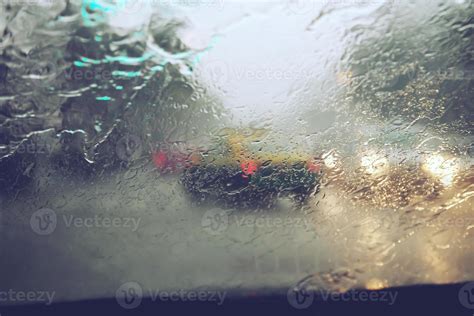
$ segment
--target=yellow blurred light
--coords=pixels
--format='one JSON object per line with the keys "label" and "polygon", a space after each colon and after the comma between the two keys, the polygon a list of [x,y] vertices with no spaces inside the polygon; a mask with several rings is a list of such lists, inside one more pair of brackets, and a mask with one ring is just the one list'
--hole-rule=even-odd
{"label": "yellow blurred light", "polygon": [[379,290],[387,286],[386,282],[376,278],[372,278],[366,282],[366,288],[369,290]]}
{"label": "yellow blurred light", "polygon": [[350,84],[352,79],[353,74],[352,73],[351,71],[341,71],[336,74],[336,80],[339,84],[344,85]]}
{"label": "yellow blurred light", "polygon": [[334,168],[337,166],[338,160],[337,154],[333,152],[331,152],[322,156],[325,166],[329,168]]}
{"label": "yellow blurred light", "polygon": [[443,155],[435,154],[427,157],[423,164],[423,169],[439,179],[444,186],[450,186],[453,182],[454,178],[459,170],[459,165],[457,159],[453,158],[447,159],[442,156]]}

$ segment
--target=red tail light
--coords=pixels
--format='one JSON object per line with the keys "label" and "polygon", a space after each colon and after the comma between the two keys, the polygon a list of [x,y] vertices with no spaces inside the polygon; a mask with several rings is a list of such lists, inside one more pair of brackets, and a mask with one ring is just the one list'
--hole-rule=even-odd
{"label": "red tail light", "polygon": [[318,160],[314,159],[311,159],[307,161],[307,170],[313,173],[317,173],[321,172],[321,164]]}
{"label": "red tail light", "polygon": [[245,176],[248,176],[253,174],[257,171],[258,167],[257,163],[255,161],[251,160],[243,162],[242,162],[240,166],[242,171]]}
{"label": "red tail light", "polygon": [[152,156],[153,163],[158,170],[163,173],[173,173],[181,171],[188,166],[190,163],[186,154],[184,154],[177,152],[172,152],[160,150],[161,151],[154,152]]}
{"label": "red tail light", "polygon": [[159,151],[154,153],[152,158],[155,165],[159,170],[164,170],[168,165],[168,157],[166,153],[162,151]]}

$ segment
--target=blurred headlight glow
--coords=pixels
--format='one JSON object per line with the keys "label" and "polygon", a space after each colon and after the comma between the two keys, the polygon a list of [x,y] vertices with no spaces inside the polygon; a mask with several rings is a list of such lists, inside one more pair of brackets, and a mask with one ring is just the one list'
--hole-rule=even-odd
{"label": "blurred headlight glow", "polygon": [[442,155],[438,154],[434,154],[427,157],[423,164],[423,169],[428,172],[432,175],[439,179],[444,186],[450,186],[453,182],[454,177],[455,177],[459,170],[459,164],[456,158],[452,158],[446,159]]}

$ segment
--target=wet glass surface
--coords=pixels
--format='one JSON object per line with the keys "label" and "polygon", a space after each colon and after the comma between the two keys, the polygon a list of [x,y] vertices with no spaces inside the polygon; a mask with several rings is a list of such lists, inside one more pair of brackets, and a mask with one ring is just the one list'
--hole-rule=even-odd
{"label": "wet glass surface", "polygon": [[111,1],[5,0],[0,11],[0,202],[0,239],[1,263],[0,284],[7,289],[38,289],[54,291],[56,301],[114,296],[120,286],[134,280],[144,289],[224,289],[269,292],[298,285],[337,292],[360,287],[370,289],[426,283],[442,284],[474,280],[473,86],[473,1],[281,1],[244,2],[220,0],[184,1]]}

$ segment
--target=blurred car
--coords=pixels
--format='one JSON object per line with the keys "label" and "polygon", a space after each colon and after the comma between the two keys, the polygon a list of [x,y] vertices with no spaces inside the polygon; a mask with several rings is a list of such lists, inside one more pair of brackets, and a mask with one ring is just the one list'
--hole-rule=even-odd
{"label": "blurred car", "polygon": [[[366,125],[365,141],[363,146],[359,146],[345,150],[333,150],[323,154],[322,158],[324,162],[324,173],[329,184],[336,186],[351,194],[354,199],[370,201],[381,206],[391,206],[396,207],[416,204],[421,201],[429,201],[457,192],[451,188],[464,184],[459,182],[463,174],[466,175],[472,162],[465,153],[469,145],[469,138],[456,137],[446,134],[442,137],[432,130],[422,125],[416,125],[402,129],[389,126],[384,128],[380,126]],[[447,146],[442,139],[447,139],[456,146]]]}
{"label": "blurred car", "polygon": [[[199,200],[218,200],[235,205],[257,205],[270,206],[279,196],[289,196],[299,203],[303,203],[311,195],[319,191],[321,171],[320,159],[307,155],[293,152],[263,151],[264,145],[260,138],[268,131],[262,129],[250,131],[226,129],[216,145],[211,150],[192,153],[188,159],[189,163],[184,171],[181,180],[186,190]],[[251,143],[259,145],[252,151]]]}

